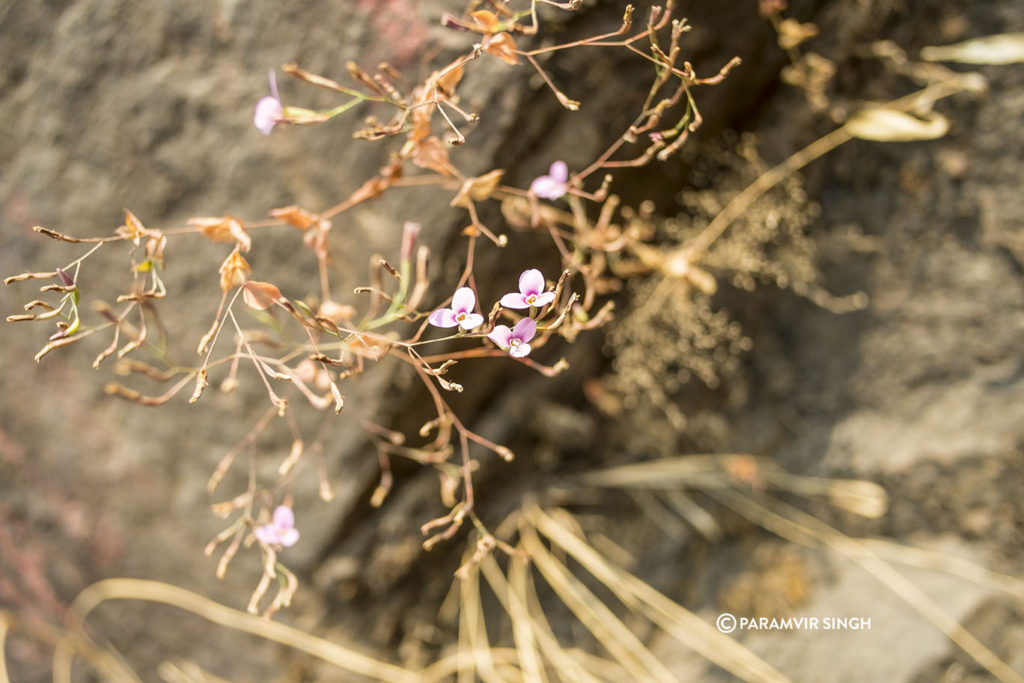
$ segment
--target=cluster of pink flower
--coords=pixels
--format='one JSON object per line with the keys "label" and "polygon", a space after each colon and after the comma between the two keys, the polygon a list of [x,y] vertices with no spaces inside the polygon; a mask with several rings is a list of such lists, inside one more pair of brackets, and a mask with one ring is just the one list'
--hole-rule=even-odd
{"label": "cluster of pink flower", "polygon": [[261,542],[274,548],[289,547],[295,544],[299,538],[299,532],[294,527],[294,513],[290,507],[282,505],[273,510],[273,522],[257,527],[255,534],[256,538]]}
{"label": "cluster of pink flower", "polygon": [[[452,298],[451,308],[442,308],[434,311],[429,317],[429,324],[442,328],[459,327],[466,331],[471,331],[484,323],[485,319],[481,314],[474,312],[476,304],[476,295],[470,287],[462,287],[457,290]],[[555,297],[554,292],[546,291],[545,279],[538,269],[530,269],[523,272],[519,279],[519,292],[506,293],[500,300],[500,305],[506,308],[517,309],[537,309],[553,302]],[[537,333],[537,323],[531,316],[521,319],[512,329],[505,325],[495,325],[487,337],[514,357],[526,357],[531,351],[530,342]]]}

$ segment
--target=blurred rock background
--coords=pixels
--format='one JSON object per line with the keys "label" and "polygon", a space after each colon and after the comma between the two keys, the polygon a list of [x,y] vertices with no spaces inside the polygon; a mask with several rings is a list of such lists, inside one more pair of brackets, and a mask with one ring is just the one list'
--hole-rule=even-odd
{"label": "blurred rock background", "polygon": [[[711,305],[739,323],[754,347],[713,390],[694,380],[672,395],[690,419],[688,431],[667,437],[677,452],[748,452],[773,458],[793,473],[868,478],[889,490],[891,511],[869,523],[819,505],[810,511],[847,532],[942,549],[1014,575],[1024,560],[1023,460],[1024,440],[1024,279],[1021,112],[1024,74],[1018,67],[983,67],[990,93],[941,103],[954,128],[938,142],[898,144],[852,142],[805,170],[802,197],[774,196],[779,205],[802,208],[823,286],[839,295],[864,290],[872,302],[866,310],[837,317],[785,289],[722,286]],[[267,92],[265,72],[289,61],[343,81],[347,59],[370,65],[386,59],[413,75],[426,73],[419,56],[436,44],[454,52],[466,37],[440,31],[439,14],[459,3],[386,0],[292,6],[278,2],[9,1],[0,13],[0,273],[51,269],[79,252],[30,232],[36,223],[81,236],[110,233],[129,208],[151,227],[182,227],[189,216],[232,214],[253,220],[292,202],[315,210],[339,202],[387,160],[385,148],[350,139],[358,117],[262,136],[251,125],[252,105]],[[0,606],[31,618],[57,623],[82,587],[111,575],[164,580],[242,608],[259,570],[241,557],[223,582],[201,549],[219,529],[204,485],[214,466],[266,409],[258,388],[151,411],[103,395],[109,372],[88,367],[105,340],[30,360],[46,338],[41,325],[0,325]],[[726,535],[713,544],[691,530],[668,536],[629,498],[610,496],[602,506],[607,533],[635,553],[640,576],[711,620],[722,611],[873,617],[871,633],[745,635],[747,644],[795,681],[981,680],[986,677],[928,623],[857,568],[827,553],[790,547],[710,501],[698,499],[721,523]],[[396,487],[381,511],[366,505],[379,471],[356,421],[360,414],[408,429],[417,398],[386,368],[353,387],[326,454],[337,497],[329,506],[317,501],[312,471],[300,478],[297,512],[305,539],[288,556],[303,582],[296,609],[280,618],[399,661],[423,664],[452,633],[435,618],[461,556],[462,539],[422,554],[419,524],[441,513],[433,474],[399,467]],[[583,469],[664,455],[646,436],[667,430],[643,404],[610,419],[582,396],[586,381],[612,377],[617,350],[595,335],[567,350],[574,370],[553,381],[511,368],[464,363],[465,414],[475,428],[508,442],[521,457],[514,465],[487,463],[481,477],[483,513],[499,519],[523,498]],[[683,2],[681,12],[695,28],[685,41],[700,72],[711,73],[735,53],[745,62],[723,85],[700,94],[706,130],[676,161],[622,174],[616,187],[628,204],[653,197],[660,218],[691,212],[682,192],[719,187],[725,202],[741,180],[719,154],[753,132],[765,163],[774,164],[831,128],[795,89],[778,80],[787,59],[753,1],[725,7]],[[578,167],[604,149],[605,135],[631,119],[650,82],[646,66],[619,53],[581,49],[550,67],[583,111],[565,113],[524,66],[512,70],[492,59],[473,77],[469,106],[488,113],[457,158],[471,172],[502,166],[521,187],[559,157]],[[922,46],[1012,30],[1024,22],[1020,3],[793,2],[790,14],[818,25],[822,35],[807,46],[837,65],[829,96],[885,100],[914,87],[867,56],[873,41],[891,39],[913,57]],[[179,654],[232,681],[331,677],[305,660],[167,608],[125,604],[104,606],[91,624],[151,681],[160,662]],[[370,254],[395,252],[403,219],[421,220],[439,283],[451,283],[461,268],[460,217],[438,193],[405,191],[340,216],[334,234],[336,292],[363,285]],[[962,581],[921,571],[913,580],[1022,673],[1022,605]],[[197,239],[167,251],[171,297],[161,310],[186,354],[212,318],[220,252]],[[315,288],[313,264],[292,233],[255,232],[254,268],[301,295]],[[496,290],[533,262],[556,263],[545,241],[518,234],[509,250],[480,257]],[[598,33],[616,26],[622,6],[599,1],[572,18],[556,14],[550,26],[558,38]],[[5,649],[15,681],[49,677],[50,650],[14,635]],[[671,643],[653,645],[681,677],[721,675]],[[88,264],[97,284],[126,281],[126,259],[107,248]],[[331,98],[281,77],[284,100],[319,107]],[[0,288],[3,314],[19,312],[31,289],[24,284]],[[286,453],[290,439],[284,430],[260,442],[270,468]]]}

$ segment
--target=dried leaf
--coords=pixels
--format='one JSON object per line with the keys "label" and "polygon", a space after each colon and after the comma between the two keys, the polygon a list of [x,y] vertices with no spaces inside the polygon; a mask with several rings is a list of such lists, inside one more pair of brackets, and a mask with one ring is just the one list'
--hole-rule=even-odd
{"label": "dried leaf", "polygon": [[251,268],[245,259],[241,255],[236,247],[221,265],[219,269],[220,279],[220,284],[222,291],[226,292],[245,282],[247,274],[251,272]]}
{"label": "dried leaf", "polygon": [[320,304],[318,315],[336,323],[344,323],[351,322],[354,318],[357,312],[355,308],[349,305],[340,304],[332,300],[326,300]]}
{"label": "dried leaf", "polygon": [[284,299],[283,295],[275,285],[265,282],[248,280],[243,285],[243,299],[245,304],[256,310],[265,310]]}
{"label": "dried leaf", "polygon": [[352,78],[381,97],[386,97],[386,94],[374,80],[362,69],[354,61],[347,61],[346,66]]}
{"label": "dried leaf", "polygon": [[293,226],[305,231],[320,220],[319,216],[307,210],[301,208],[296,205],[292,205],[287,207],[273,209],[268,213],[272,217],[280,219]]}
{"label": "dried leaf", "polygon": [[465,182],[451,202],[449,206],[460,206],[468,209],[471,201],[480,201],[489,198],[495,190],[504,172],[502,169],[497,169],[482,176],[471,178]]}
{"label": "dried leaf", "polygon": [[486,33],[494,33],[499,23],[497,16],[493,13],[487,10],[480,10],[469,13],[478,29]]}
{"label": "dried leaf", "polygon": [[859,111],[853,114],[845,125],[847,132],[857,138],[868,140],[893,142],[936,139],[945,135],[949,129],[949,120],[937,112],[930,112],[927,116],[922,118],[897,110],[882,108],[871,108]]}
{"label": "dried leaf", "polygon": [[501,59],[511,65],[515,65],[519,63],[516,46],[513,38],[507,33],[500,33],[491,37],[486,42],[485,51]]}
{"label": "dried leaf", "polygon": [[117,228],[115,232],[119,235],[132,239],[135,245],[140,245],[140,237],[149,235],[149,231],[144,226],[138,218],[129,210],[125,209],[125,224]]}
{"label": "dried leaf", "polygon": [[453,391],[457,393],[462,393],[464,388],[461,384],[449,381],[444,379],[438,376],[437,379],[442,388],[448,391]]}
{"label": "dried leaf", "polygon": [[390,186],[390,180],[379,176],[375,176],[367,181],[352,193],[346,202],[351,206],[376,197]]}
{"label": "dried leaf", "polygon": [[445,176],[452,176],[453,174],[448,152],[443,142],[436,136],[431,136],[417,142],[414,147],[414,151],[411,159],[413,163],[422,168],[434,171]]}
{"label": "dried leaf", "polygon": [[464,65],[459,65],[448,69],[435,75],[434,79],[439,94],[444,96],[444,98],[450,98],[454,95],[456,87],[461,80],[464,72]]}
{"label": "dried leaf", "polygon": [[932,46],[921,48],[921,58],[926,61],[947,61],[970,64],[1003,65],[1024,62],[1024,33],[1008,33],[977,38],[946,46]]}
{"label": "dried leaf", "polygon": [[213,242],[237,242],[243,252],[248,252],[251,247],[251,238],[246,232],[240,220],[230,215],[217,218],[201,217],[190,218],[187,222],[189,226],[197,227],[203,235]]}
{"label": "dried leaf", "polygon": [[289,63],[282,66],[283,71],[288,74],[301,80],[323,88],[343,93],[348,94],[350,91],[331,79],[312,73],[301,68],[296,63]]}

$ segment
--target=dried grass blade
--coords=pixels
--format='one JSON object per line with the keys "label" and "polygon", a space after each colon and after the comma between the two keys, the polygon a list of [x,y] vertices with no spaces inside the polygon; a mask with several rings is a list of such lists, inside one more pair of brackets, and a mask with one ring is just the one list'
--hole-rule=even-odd
{"label": "dried grass blade", "polygon": [[627,606],[651,620],[677,640],[710,661],[746,681],[758,681],[778,683],[788,679],[752,652],[727,635],[723,634],[694,614],[631,574],[609,564],[594,548],[567,528],[565,524],[534,506],[527,511],[527,517],[545,537],[564,550],[614,593]]}
{"label": "dried grass blade", "polygon": [[876,539],[866,539],[861,541],[870,550],[884,559],[904,565],[943,572],[966,579],[985,587],[1002,592],[1024,601],[1024,579],[994,571],[963,558],[936,551],[903,545]]}
{"label": "dried grass blade", "polygon": [[[498,676],[487,635],[479,584],[479,572],[472,571],[463,579],[458,579],[460,592],[459,652],[466,662],[472,661],[472,668],[460,668],[458,675],[459,681],[473,682],[478,677],[487,683],[499,683],[503,680]],[[469,559],[470,552],[466,554],[465,560]]]}
{"label": "dried grass blade", "polygon": [[[514,640],[522,673],[522,679],[530,683],[548,683],[543,670],[534,632],[536,628],[530,617],[525,600],[511,588],[510,582],[506,579],[493,555],[487,555],[481,561],[478,567],[511,619]],[[513,557],[510,561],[526,565],[526,560]]]}
{"label": "dried grass blade", "polygon": [[411,683],[420,679],[413,673],[401,667],[386,663],[280,623],[264,621],[260,618],[222,605],[190,591],[166,583],[134,579],[109,579],[90,585],[74,600],[70,612],[83,622],[90,612],[102,603],[111,600],[138,600],[170,605],[192,613],[218,625],[254,635],[301,651],[344,670],[382,681],[407,681]]}
{"label": "dried grass blade", "polygon": [[631,680],[653,680],[671,683],[676,679],[667,669],[614,613],[578,579],[546,548],[530,525],[524,523],[520,528],[522,545],[529,554],[535,565],[560,598],[613,657],[623,665]]}

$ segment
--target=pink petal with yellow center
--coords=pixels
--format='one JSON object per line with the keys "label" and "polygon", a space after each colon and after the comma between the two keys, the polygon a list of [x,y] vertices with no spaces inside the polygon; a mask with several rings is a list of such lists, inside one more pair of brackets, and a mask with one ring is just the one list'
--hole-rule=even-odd
{"label": "pink petal with yellow center", "polygon": [[500,303],[504,308],[521,309],[529,308],[530,304],[526,301],[526,297],[520,293],[508,293],[501,298]]}

